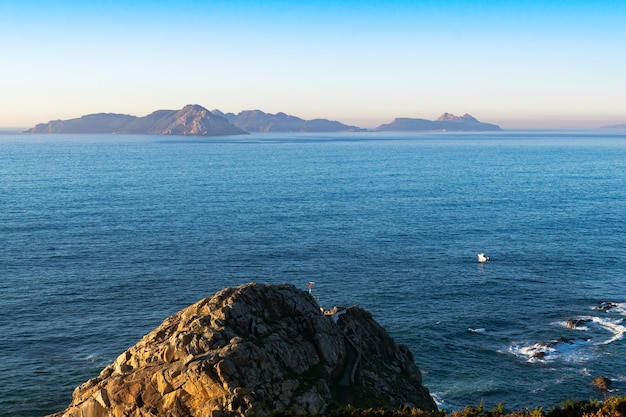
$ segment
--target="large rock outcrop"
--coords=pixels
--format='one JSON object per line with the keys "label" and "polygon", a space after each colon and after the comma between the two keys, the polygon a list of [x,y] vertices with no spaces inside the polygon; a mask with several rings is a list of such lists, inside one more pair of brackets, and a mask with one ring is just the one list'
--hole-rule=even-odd
{"label": "large rock outcrop", "polygon": [[311,295],[290,285],[248,284],[240,287],[225,289],[171,316],[134,346],[122,354],[98,376],[75,389],[72,402],[65,411],[58,413],[54,417],[155,416],[197,416],[266,415],[276,411],[293,414],[322,412],[341,405],[388,407],[410,406],[428,410],[436,410],[436,405],[421,383],[421,373],[407,347],[396,344],[367,312],[355,306],[323,314]]}

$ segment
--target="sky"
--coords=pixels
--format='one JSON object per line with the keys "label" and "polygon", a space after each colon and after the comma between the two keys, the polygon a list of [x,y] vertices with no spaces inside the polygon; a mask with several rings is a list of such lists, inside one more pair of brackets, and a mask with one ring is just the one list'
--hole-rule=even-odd
{"label": "sky", "polygon": [[224,1],[160,0],[140,1],[0,0],[0,127],[31,127],[38,123],[102,112],[143,116],[159,109],[178,109],[189,103],[227,112],[258,109],[271,113],[283,112],[307,119],[325,118],[363,127],[374,127],[400,117],[434,119],[445,112],[461,115],[468,113],[482,121],[497,124],[504,128],[585,128],[626,122],[626,1],[398,1],[320,1],[236,0]]}

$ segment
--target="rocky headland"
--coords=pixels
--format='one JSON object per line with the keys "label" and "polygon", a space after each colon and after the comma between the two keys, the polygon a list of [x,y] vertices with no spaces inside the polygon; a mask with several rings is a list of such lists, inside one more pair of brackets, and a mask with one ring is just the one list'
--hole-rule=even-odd
{"label": "rocky headland", "polygon": [[375,130],[378,131],[467,131],[471,132],[484,131],[499,131],[502,129],[498,125],[481,122],[472,116],[468,114],[459,117],[449,113],[445,113],[434,121],[424,119],[408,118],[396,118],[391,123],[378,126]]}
{"label": "rocky headland", "polygon": [[310,294],[291,285],[251,284],[225,289],[188,307],[173,315],[120,356],[97,376],[75,389],[71,403],[66,410],[56,413],[53,417],[156,416],[215,416],[266,415],[274,413],[286,413],[292,415],[323,413],[342,406],[395,408],[407,406],[433,412],[438,408],[422,383],[421,373],[407,347],[396,343],[368,312],[358,307],[338,308],[323,312]]}

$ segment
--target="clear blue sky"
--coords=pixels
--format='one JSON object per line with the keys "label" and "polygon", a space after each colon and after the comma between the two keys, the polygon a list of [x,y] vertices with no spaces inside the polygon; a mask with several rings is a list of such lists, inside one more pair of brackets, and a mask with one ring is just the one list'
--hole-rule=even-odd
{"label": "clear blue sky", "polygon": [[191,103],[228,112],[257,109],[273,113],[281,111],[305,118],[328,118],[369,128],[397,117],[437,118],[442,112],[469,113],[483,121],[497,123],[506,128],[596,126],[612,123],[626,123],[626,1],[301,1],[126,1],[0,0],[0,126],[28,126],[54,119],[65,119],[98,112],[126,113],[142,116],[158,109],[177,109]]}

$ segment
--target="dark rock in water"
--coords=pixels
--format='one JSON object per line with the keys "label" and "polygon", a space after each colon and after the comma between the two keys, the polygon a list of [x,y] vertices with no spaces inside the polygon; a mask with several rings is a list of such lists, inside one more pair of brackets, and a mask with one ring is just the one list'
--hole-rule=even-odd
{"label": "dark rock in water", "polygon": [[564,337],[560,337],[557,339],[552,340],[546,343],[547,346],[554,347],[557,345],[561,343],[571,344],[576,343],[577,339],[568,338]]}
{"label": "dark rock in water", "polygon": [[544,359],[546,355],[546,352],[544,351],[537,351],[531,355],[531,358],[542,359]]}
{"label": "dark rock in water", "polygon": [[608,390],[611,386],[612,382],[611,380],[603,376],[599,376],[592,381],[592,385],[603,391],[604,391]]}
{"label": "dark rock in water", "polygon": [[529,349],[529,354],[530,358],[544,360],[549,356],[555,351],[559,349],[559,346],[564,344],[568,345],[572,345],[578,342],[587,341],[589,339],[575,339],[563,337],[559,337],[559,338],[543,342],[538,343],[533,346]]}
{"label": "dark rock in water", "polygon": [[606,312],[618,306],[616,305],[618,304],[611,302],[602,302],[598,305],[593,307],[594,310]]}
{"label": "dark rock in water", "polygon": [[592,319],[568,319],[566,323],[566,326],[571,329],[577,329],[579,326],[592,321],[590,320]]}
{"label": "dark rock in water", "polygon": [[59,417],[126,415],[131,416],[213,416],[266,415],[277,412],[296,414],[323,412],[336,406],[351,404],[356,407],[385,407],[396,408],[406,405],[427,410],[436,410],[436,405],[421,381],[421,373],[407,347],[395,343],[369,313],[357,307],[338,310],[331,314],[323,314],[311,295],[290,285],[247,284],[236,288],[229,288],[184,309],[170,317],[103,370],[97,378],[93,378],[74,390],[72,402],[65,411],[53,415]]}

